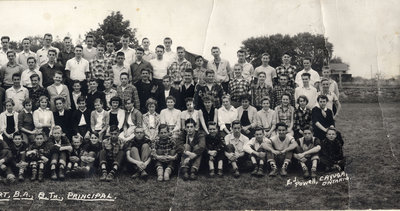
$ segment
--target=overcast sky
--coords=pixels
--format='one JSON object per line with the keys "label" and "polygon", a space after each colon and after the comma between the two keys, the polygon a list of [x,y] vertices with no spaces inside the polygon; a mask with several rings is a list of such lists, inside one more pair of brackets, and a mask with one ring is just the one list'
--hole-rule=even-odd
{"label": "overcast sky", "polygon": [[19,1],[0,1],[0,35],[10,35],[12,40],[20,40],[27,35],[42,35],[47,32],[57,35],[61,38],[70,33],[76,41],[79,34],[83,35],[91,28],[95,29],[111,11],[121,11],[125,19],[131,20],[131,27],[138,29],[137,37],[140,41],[143,37],[148,37],[152,43],[151,48],[162,43],[163,37],[170,36],[173,40],[173,47],[181,45],[191,52],[199,54],[210,60],[210,46],[220,46],[222,51],[222,57],[227,59],[233,64],[236,60],[236,52],[242,44],[243,40],[253,36],[270,35],[278,33],[294,35],[300,32],[320,33],[325,35],[334,46],[334,55],[339,56],[346,62],[350,64],[350,72],[355,76],[371,77],[371,64],[374,74],[379,69],[387,77],[400,75],[400,1],[396,0],[276,0],[169,0],[156,1],[150,0],[121,1],[123,0],[103,1],[96,1],[31,1],[27,2]]}

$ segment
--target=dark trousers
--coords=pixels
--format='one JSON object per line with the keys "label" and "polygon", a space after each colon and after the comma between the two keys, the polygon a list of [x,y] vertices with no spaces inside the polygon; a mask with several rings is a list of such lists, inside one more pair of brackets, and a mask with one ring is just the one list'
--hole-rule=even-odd
{"label": "dark trousers", "polygon": [[[181,167],[184,168],[189,168],[191,167],[196,169],[197,170],[199,169],[201,162],[202,154],[198,155],[197,156],[196,158],[189,160],[191,161],[187,164],[184,163],[184,160],[189,157],[188,156],[184,154],[182,154],[181,161]],[[189,151],[193,152],[193,151],[197,150],[197,146],[193,147],[187,144],[185,144],[185,151]]]}
{"label": "dark trousers", "polygon": [[267,152],[267,162],[275,161],[277,165],[280,165],[284,163],[285,161],[286,160],[290,162],[292,158],[293,154],[293,153],[291,150],[290,152],[286,152],[285,154],[274,155],[273,153],[269,152]]}
{"label": "dark trousers", "polygon": [[67,157],[67,152],[65,151],[62,151],[58,152],[54,152],[51,156],[51,164],[58,165],[56,164],[64,165],[65,167],[66,163]]}
{"label": "dark trousers", "polygon": [[123,159],[124,153],[121,149],[115,157],[111,155],[108,152],[108,150],[104,150],[104,149],[100,151],[99,157],[100,163],[100,167],[102,164],[106,164],[106,168],[109,169],[116,165],[119,167]]}

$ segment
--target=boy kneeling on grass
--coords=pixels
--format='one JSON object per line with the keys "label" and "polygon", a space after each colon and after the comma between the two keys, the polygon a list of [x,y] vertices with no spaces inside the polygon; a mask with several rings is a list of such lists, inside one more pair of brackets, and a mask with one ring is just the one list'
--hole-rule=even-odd
{"label": "boy kneeling on grass", "polygon": [[311,126],[306,126],[302,129],[303,135],[302,133],[303,137],[302,137],[297,140],[296,141],[298,145],[293,156],[294,158],[298,160],[303,170],[304,176],[304,178],[309,178],[310,176],[308,168],[306,164],[307,162],[311,161],[312,165],[311,170],[311,176],[312,178],[316,178],[316,174],[317,166],[319,159],[318,153],[321,150],[320,141],[319,139],[313,136],[313,131]]}
{"label": "boy kneeling on grass", "polygon": [[157,181],[161,181],[165,180],[166,181],[170,180],[170,176],[173,169],[174,161],[177,157],[176,152],[176,144],[174,139],[170,137],[169,127],[165,124],[161,124],[159,127],[159,131],[158,135],[155,140],[152,155],[156,161],[155,165],[157,169]]}
{"label": "boy kneeling on grass", "polygon": [[[59,126],[55,126],[53,129],[52,134],[49,138],[48,140],[48,144],[52,146],[50,147],[51,163],[51,179],[53,180],[57,180],[57,178],[61,179],[59,180],[64,180],[65,176],[64,174],[64,170],[66,165],[67,159],[72,149],[70,142],[67,137],[62,135],[63,133],[62,128]],[[57,165],[58,167],[58,178],[56,171]]]}
{"label": "boy kneeling on grass", "polygon": [[17,132],[16,131],[13,135],[13,141],[10,145],[9,148],[11,152],[11,156],[8,163],[9,163],[9,170],[7,173],[7,180],[10,182],[14,182],[15,180],[14,172],[18,172],[18,176],[20,181],[23,181],[24,179],[23,175],[27,165],[26,161],[25,163],[26,151],[28,147],[27,144],[23,141],[23,137],[21,133]]}
{"label": "boy kneeling on grass", "polygon": [[117,126],[116,125],[112,125],[111,127],[110,125],[110,137],[104,140],[103,141],[103,149],[101,150],[99,155],[100,165],[102,172],[102,176],[100,177],[100,181],[111,181],[114,179],[115,175],[117,172],[123,159],[124,154],[123,151],[123,144],[121,139],[119,139],[119,130]]}
{"label": "boy kneeling on grass", "polygon": [[297,146],[295,139],[291,135],[287,134],[287,130],[288,126],[285,123],[281,122],[276,124],[277,132],[278,135],[273,136],[270,140],[267,141],[266,147],[268,151],[267,154],[267,161],[271,166],[271,171],[269,176],[276,176],[278,173],[277,167],[277,163],[283,163],[281,168],[280,175],[285,177],[287,174],[287,168],[292,158],[293,151]]}
{"label": "boy kneeling on grass", "polygon": [[217,175],[221,177],[223,176],[223,161],[225,156],[224,153],[225,144],[224,141],[224,137],[221,137],[220,133],[218,130],[217,122],[211,121],[208,124],[208,129],[209,133],[206,137],[206,142],[207,154],[209,158],[209,176],[214,178],[215,174],[215,170],[214,163],[217,162],[218,167]]}
{"label": "boy kneeling on grass", "polygon": [[330,126],[327,130],[326,137],[321,143],[320,160],[322,165],[320,166],[325,167],[325,171],[330,171],[335,170],[340,171],[344,170],[345,165],[346,161],[344,156],[343,153],[343,145],[344,143],[342,138],[340,134],[335,128],[331,127]]}
{"label": "boy kneeling on grass", "polygon": [[43,180],[43,174],[45,165],[49,160],[49,154],[50,150],[47,144],[46,143],[44,134],[40,133],[34,135],[34,142],[28,149],[26,153],[26,156],[32,171],[32,175],[30,179],[31,181],[35,181],[37,178],[41,183]]}
{"label": "boy kneeling on grass", "polygon": [[227,158],[229,163],[231,163],[233,172],[234,172],[234,177],[237,178],[240,176],[239,169],[238,171],[239,166],[237,165],[241,165],[245,166],[246,165],[247,157],[244,152],[243,147],[249,140],[245,135],[241,134],[241,124],[239,120],[236,120],[232,122],[232,130],[233,132],[225,136],[225,143],[226,147],[225,151],[225,155]]}
{"label": "boy kneeling on grass", "polygon": [[269,140],[264,134],[264,129],[261,127],[257,126],[255,129],[255,137],[254,137],[243,146],[244,151],[249,154],[254,168],[251,174],[251,175],[260,177],[264,176],[264,164],[267,150],[266,149],[266,145],[268,140]]}
{"label": "boy kneeling on grass", "polygon": [[202,154],[205,148],[205,137],[203,133],[196,131],[196,122],[191,117],[185,121],[185,130],[181,135],[179,140],[180,144],[178,144],[178,151],[182,152],[181,167],[181,171],[183,174],[183,180],[189,180],[189,168],[190,170],[190,180],[197,180],[197,173],[200,166]]}

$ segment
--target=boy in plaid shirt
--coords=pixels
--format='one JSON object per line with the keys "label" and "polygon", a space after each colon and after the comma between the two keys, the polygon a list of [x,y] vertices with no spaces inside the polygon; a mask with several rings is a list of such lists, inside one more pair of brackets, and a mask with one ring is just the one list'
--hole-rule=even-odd
{"label": "boy in plaid shirt", "polygon": [[206,146],[207,154],[209,158],[209,174],[210,178],[215,176],[215,171],[214,162],[216,161],[218,164],[218,168],[217,175],[221,177],[223,176],[223,167],[224,151],[225,147],[224,138],[223,136],[222,138],[218,130],[217,123],[213,121],[208,122],[208,127],[209,133],[206,137]]}
{"label": "boy in plaid shirt", "polygon": [[300,106],[295,110],[294,115],[294,137],[296,140],[302,137],[303,137],[304,129],[308,126],[312,125],[311,110],[305,106],[308,104],[308,99],[306,96],[302,95],[298,97],[297,102],[297,104]]}
{"label": "boy in plaid shirt", "polygon": [[40,133],[35,135],[34,142],[28,149],[26,153],[27,160],[29,161],[29,166],[30,166],[32,170],[32,174],[31,181],[33,181],[37,179],[41,182],[43,181],[43,173],[45,164],[49,161],[49,153],[50,151],[48,147],[45,142],[45,139],[44,134]]}
{"label": "boy in plaid shirt", "polygon": [[110,137],[104,140],[103,141],[103,149],[101,150],[99,155],[100,165],[102,172],[102,176],[100,177],[100,181],[111,181],[114,179],[115,175],[119,168],[122,161],[124,155],[123,150],[123,145],[122,141],[118,138],[119,134],[118,126],[114,125],[110,127]]}
{"label": "boy in plaid shirt", "polygon": [[164,180],[167,181],[170,179],[170,175],[173,169],[174,160],[175,160],[177,156],[176,153],[176,145],[175,141],[168,135],[170,134],[168,125],[164,124],[161,124],[159,128],[159,135],[154,142],[152,155],[155,160],[156,160],[157,176],[157,180],[160,181]]}

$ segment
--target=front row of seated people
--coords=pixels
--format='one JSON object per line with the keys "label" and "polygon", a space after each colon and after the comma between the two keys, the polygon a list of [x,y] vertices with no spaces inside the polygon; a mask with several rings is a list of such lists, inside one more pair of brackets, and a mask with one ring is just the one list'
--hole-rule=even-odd
{"label": "front row of seated people", "polygon": [[312,127],[307,126],[302,129],[303,137],[296,140],[288,132],[288,127],[283,121],[276,124],[277,134],[268,138],[263,128],[257,126],[254,130],[254,137],[250,139],[241,132],[243,128],[239,120],[234,120],[231,125],[232,131],[224,137],[218,130],[216,123],[212,121],[208,123],[209,134],[195,130],[197,124],[194,119],[190,118],[184,121],[184,131],[177,136],[171,135],[170,127],[164,123],[160,125],[156,139],[152,141],[146,137],[142,127],[134,128],[135,138],[124,143],[120,137],[122,133],[116,124],[109,127],[109,136],[101,140],[98,132],[90,132],[87,140],[79,135],[73,135],[70,143],[60,126],[54,126],[48,138],[43,132],[34,134],[34,142],[29,146],[23,140],[23,135],[18,132],[14,132],[9,142],[0,141],[0,170],[2,175],[6,176],[6,181],[13,182],[17,176],[20,181],[24,180],[26,169],[30,173],[32,181],[36,180],[43,181],[45,171],[49,171],[51,180],[63,180],[66,176],[75,174],[87,176],[100,170],[100,181],[112,181],[123,166],[133,168],[135,173],[131,177],[147,178],[151,168],[155,168],[158,181],[170,180],[172,172],[179,169],[184,180],[196,180],[202,160],[208,161],[209,177],[224,175],[224,164],[228,164],[232,171],[234,177],[239,177],[241,169],[247,169],[252,168],[251,174],[255,176],[263,176],[267,166],[271,167],[268,175],[272,177],[277,175],[286,176],[289,164],[293,162],[301,166],[305,178],[315,178],[318,166],[324,171],[343,170],[345,163],[342,150],[343,142],[335,128],[331,127],[327,128],[326,137],[321,140],[314,136]]}

